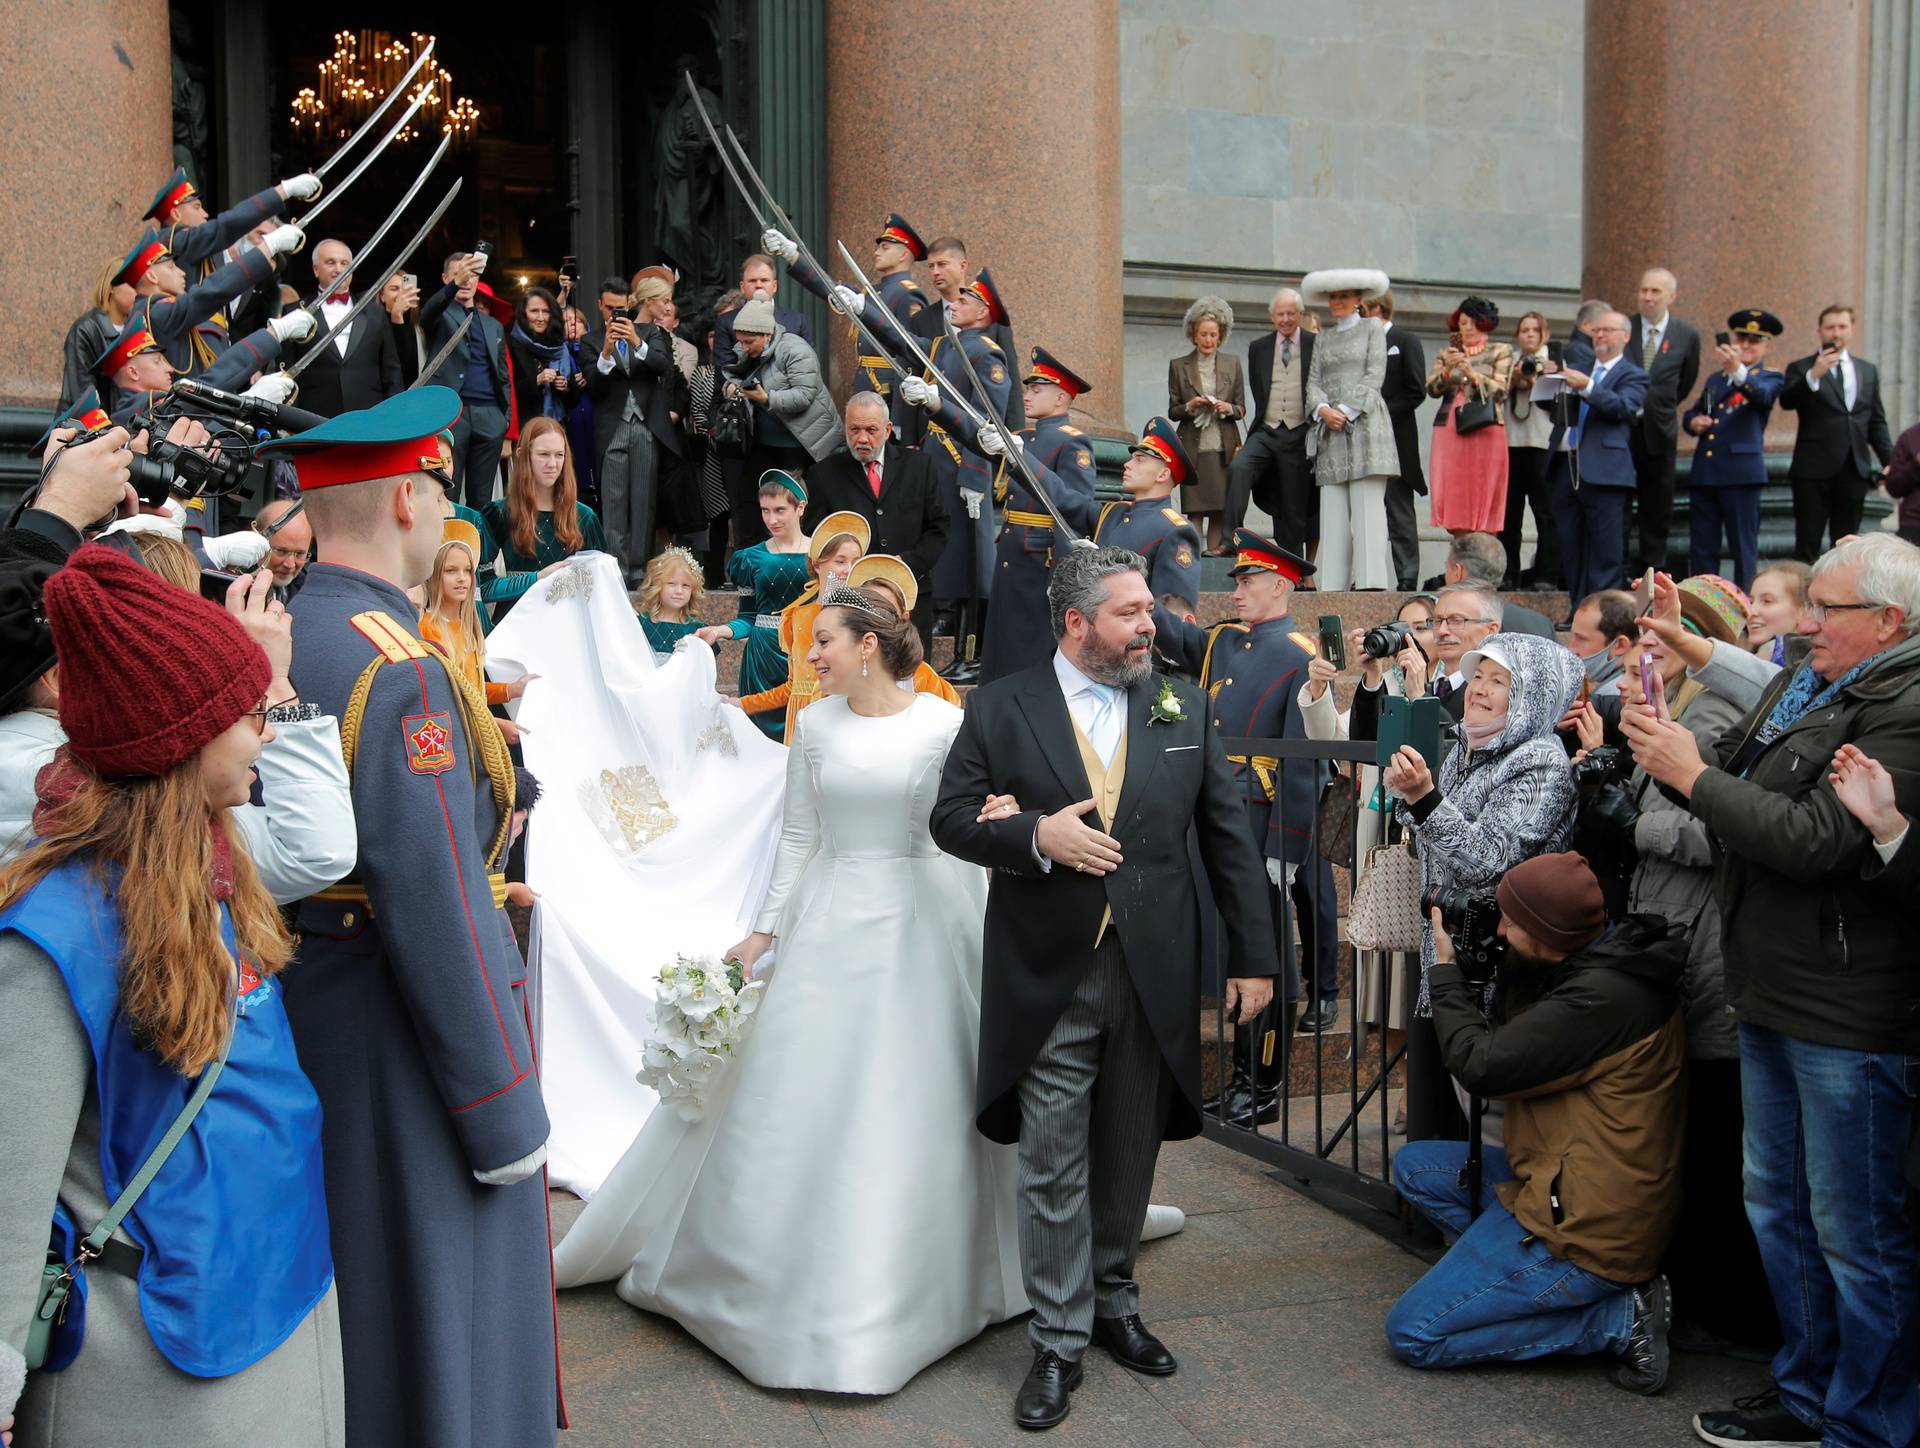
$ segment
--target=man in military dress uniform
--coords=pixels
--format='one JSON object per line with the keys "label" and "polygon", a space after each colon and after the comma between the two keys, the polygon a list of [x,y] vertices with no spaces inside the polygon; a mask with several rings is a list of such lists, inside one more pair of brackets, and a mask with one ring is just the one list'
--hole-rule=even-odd
{"label": "man in military dress uniform", "polygon": [[[1247,529],[1234,533],[1234,601],[1241,620],[1205,628],[1165,606],[1156,611],[1157,644],[1165,655],[1194,674],[1212,698],[1212,722],[1223,738],[1306,738],[1297,700],[1317,641],[1296,627],[1289,611],[1293,590],[1314,568],[1304,558]],[[1312,761],[1229,754],[1241,783],[1254,839],[1265,858],[1281,977],[1275,1000],[1257,1020],[1235,1026],[1233,1077],[1224,1094],[1227,1119],[1246,1126],[1278,1119],[1279,1084],[1301,986],[1285,907],[1301,865],[1309,859],[1323,769]],[[1220,1110],[1219,1097],[1202,1105],[1208,1111]]]}
{"label": "man in military dress uniform", "polygon": [[425,386],[260,449],[294,462],[322,560],[310,564],[295,615],[293,680],[304,699],[339,717],[358,827],[358,862],[351,878],[296,906],[302,968],[288,974],[287,1007],[302,1062],[323,1103],[326,1180],[341,1318],[349,1443],[430,1448],[516,1448],[555,1441],[559,1404],[544,1165],[548,1131],[524,998],[524,970],[500,904],[514,786],[512,760],[484,702],[418,634],[406,590],[428,578],[447,514],[437,433],[455,420],[460,402],[449,389]]}
{"label": "man in military dress uniform", "polygon": [[[972,427],[953,399],[964,396],[977,410],[1006,418],[1013,388],[1007,362],[986,329],[1007,321],[1007,312],[986,267],[954,298],[951,315],[963,348],[988,395],[984,401],[976,395],[965,366],[943,333],[927,349],[936,370],[932,376],[904,378],[899,389],[903,401],[927,410],[927,436],[922,450],[931,457],[947,504],[950,523],[947,543],[929,581],[937,601],[955,607],[955,659],[941,675],[953,683],[975,683],[980,677],[979,645],[994,573],[995,520],[992,500],[1004,460],[992,462],[960,440]],[[896,348],[896,359],[911,356],[892,326],[875,334]]]}
{"label": "man in military dress uniform", "polygon": [[1190,610],[1197,607],[1200,588],[1201,537],[1195,526],[1169,503],[1172,490],[1192,476],[1193,466],[1170,419],[1156,416],[1149,421],[1123,469],[1122,485],[1128,495],[1127,501],[1107,503],[1100,511],[1093,536],[1098,545],[1125,547],[1141,555],[1148,562],[1150,586],[1158,600],[1174,597],[1184,600]]}
{"label": "man in military dress uniform", "polygon": [[[228,350],[222,328],[218,347],[198,329],[233,300],[272,272],[272,257],[295,248],[303,238],[297,227],[283,226],[268,234],[259,251],[251,251],[188,288],[185,273],[161,239],[149,233],[127,255],[113,281],[134,285],[137,294],[123,333],[137,328],[149,332],[177,374],[199,378]],[[279,340],[304,340],[318,331],[312,313],[298,311],[273,319],[267,326]]]}
{"label": "man in military dress uniform", "polygon": [[1783,323],[1768,311],[1748,307],[1727,318],[1731,340],[1714,348],[1719,365],[1684,418],[1684,427],[1698,439],[1689,478],[1690,575],[1718,573],[1723,527],[1733,564],[1732,579],[1743,590],[1750,589],[1756,568],[1762,489],[1766,481],[1764,435],[1769,416],[1784,383],[1784,375],[1763,365],[1771,338],[1782,335]]}
{"label": "man in military dress uniform", "polygon": [[[897,213],[889,213],[873,244],[871,281],[894,319],[904,329],[908,329],[929,300],[912,276],[912,263],[925,259],[927,247],[913,227]],[[857,368],[855,390],[871,391],[888,400],[896,438],[917,443],[922,416],[900,398],[895,385],[901,374],[890,356],[867,352],[856,327]],[[796,243],[775,228],[767,228],[761,239],[766,251],[783,259],[796,282],[835,308],[855,316],[864,316],[865,293],[837,284],[802,256]]]}

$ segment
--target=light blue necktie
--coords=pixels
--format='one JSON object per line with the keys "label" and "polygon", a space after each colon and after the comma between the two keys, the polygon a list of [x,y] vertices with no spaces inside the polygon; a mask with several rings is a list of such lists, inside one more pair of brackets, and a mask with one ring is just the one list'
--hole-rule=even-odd
{"label": "light blue necktie", "polygon": [[[1584,399],[1578,399],[1578,414],[1575,422],[1570,430],[1569,441],[1570,448],[1577,452],[1579,448],[1585,420],[1588,413],[1588,402]],[[1598,364],[1592,376],[1592,390],[1597,392],[1604,376],[1611,366],[1611,362]]]}
{"label": "light blue necktie", "polygon": [[1087,736],[1104,764],[1110,764],[1117,747],[1120,720],[1117,707],[1119,691],[1111,686],[1096,683],[1089,685],[1088,692],[1093,696],[1095,706]]}

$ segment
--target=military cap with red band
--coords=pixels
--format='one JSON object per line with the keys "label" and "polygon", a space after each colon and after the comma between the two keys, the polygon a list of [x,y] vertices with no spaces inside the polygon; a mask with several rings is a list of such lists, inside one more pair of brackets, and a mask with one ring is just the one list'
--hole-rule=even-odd
{"label": "military cap with red band", "polygon": [[1175,485],[1184,484],[1193,474],[1193,464],[1178,438],[1175,426],[1167,417],[1154,417],[1149,421],[1138,442],[1130,448],[1130,452],[1151,455],[1166,463],[1172,472]]}
{"label": "military cap with red band", "polygon": [[915,261],[924,260],[927,254],[926,244],[912,226],[897,213],[889,213],[880,233],[875,239],[876,243],[893,242],[904,246]]}
{"label": "military cap with red band", "polygon": [[104,384],[110,383],[115,374],[133,358],[146,352],[160,350],[159,345],[144,323],[144,318],[136,312],[127,326],[94,363],[92,369],[93,375]]}
{"label": "military cap with red band", "polygon": [[184,201],[197,195],[196,189],[189,180],[183,167],[176,167],[171,177],[160,187],[148,209],[144,214],[144,218],[164,222],[174,208]]}
{"label": "military cap with red band", "polygon": [[153,265],[171,254],[164,240],[154,233],[147,233],[127,254],[112,279],[112,285],[136,285]]}
{"label": "military cap with red band", "polygon": [[458,394],[442,386],[425,386],[402,392],[368,409],[344,413],[304,432],[262,444],[254,450],[261,459],[283,458],[293,463],[303,492],[420,472],[439,477],[446,467],[437,436],[456,421],[462,409]]}
{"label": "military cap with red band", "polygon": [[982,267],[977,275],[961,290],[974,295],[986,306],[990,322],[1005,324],[1009,322],[1009,315],[998,293],[988,268]]}
{"label": "military cap with red band", "polygon": [[1030,349],[1030,365],[1022,382],[1044,382],[1060,387],[1071,400],[1092,391],[1090,384],[1062,364],[1043,348],[1036,346]]}
{"label": "military cap with red band", "polygon": [[1237,529],[1233,537],[1234,560],[1228,572],[1235,576],[1248,572],[1267,571],[1276,573],[1297,584],[1315,571],[1314,564],[1249,529]]}

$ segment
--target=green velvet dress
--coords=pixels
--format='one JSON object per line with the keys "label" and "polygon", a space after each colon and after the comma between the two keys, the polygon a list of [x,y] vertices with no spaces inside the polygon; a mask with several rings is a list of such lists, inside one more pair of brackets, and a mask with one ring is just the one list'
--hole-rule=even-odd
{"label": "green velvet dress", "polygon": [[[772,688],[788,679],[789,661],[779,639],[780,612],[801,595],[812,578],[807,551],[773,552],[765,541],[735,552],[728,565],[729,580],[740,590],[739,615],[728,624],[733,637],[746,640],[739,676],[739,692],[743,696]],[[776,740],[784,739],[785,711],[775,711],[750,717],[761,730]]]}
{"label": "green velvet dress", "polygon": [[639,621],[657,659],[662,661],[671,656],[679,641],[694,634],[703,624],[697,619],[681,622],[657,621],[645,614],[638,614]]}
{"label": "green velvet dress", "polygon": [[[482,510],[483,536],[496,546],[506,571],[501,577],[482,580],[481,598],[493,604],[496,623],[537,580],[540,570],[571,555],[556,537],[551,511],[541,511],[536,515],[535,554],[531,558],[518,552],[513,545],[511,523],[505,498],[492,501]],[[605,543],[601,523],[591,506],[576,502],[577,518],[585,550],[604,551]]]}

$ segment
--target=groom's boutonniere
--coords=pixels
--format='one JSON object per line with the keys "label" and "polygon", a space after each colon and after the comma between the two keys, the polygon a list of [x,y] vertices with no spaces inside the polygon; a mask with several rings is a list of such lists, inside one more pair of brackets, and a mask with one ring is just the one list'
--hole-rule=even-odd
{"label": "groom's boutonniere", "polygon": [[1151,706],[1148,725],[1166,723],[1177,724],[1185,721],[1187,717],[1184,707],[1170,680],[1163,680],[1159,692]]}

